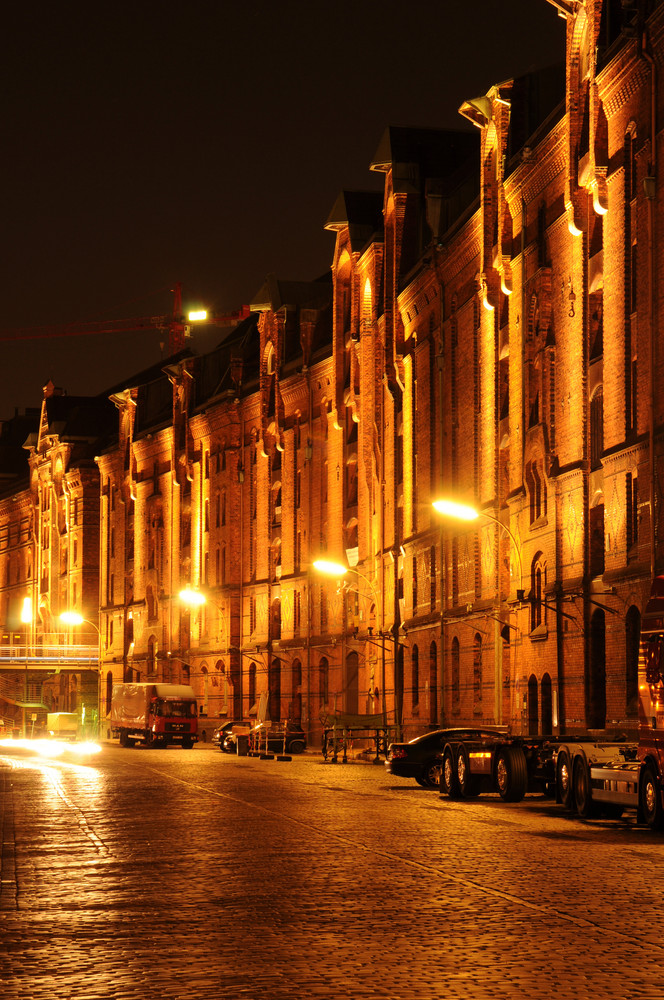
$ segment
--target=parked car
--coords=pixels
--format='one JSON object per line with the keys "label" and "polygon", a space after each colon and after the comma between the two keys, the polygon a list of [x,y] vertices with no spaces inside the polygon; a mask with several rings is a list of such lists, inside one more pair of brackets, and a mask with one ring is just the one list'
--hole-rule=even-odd
{"label": "parked car", "polygon": [[[285,752],[289,754],[303,753],[306,748],[306,736],[301,726],[290,721],[284,724],[272,723],[260,723],[251,729],[249,736],[249,744],[251,749],[258,750],[266,750],[266,739],[265,735],[267,732],[267,751],[273,753],[280,753],[284,751],[284,734],[286,738],[285,745]],[[222,749],[231,753],[236,753],[236,735],[231,729],[225,737]]]}
{"label": "parked car", "polygon": [[224,744],[225,738],[230,732],[233,726],[233,721],[229,721],[220,726],[216,727],[211,738],[211,743],[216,746],[218,746],[223,752],[225,749]]}
{"label": "parked car", "polygon": [[423,787],[439,787],[442,768],[442,755],[445,744],[450,738],[473,738],[484,734],[497,735],[502,730],[470,728],[444,729],[436,730],[417,737],[406,743],[393,743],[389,746],[385,765],[387,772],[403,778],[413,778]]}

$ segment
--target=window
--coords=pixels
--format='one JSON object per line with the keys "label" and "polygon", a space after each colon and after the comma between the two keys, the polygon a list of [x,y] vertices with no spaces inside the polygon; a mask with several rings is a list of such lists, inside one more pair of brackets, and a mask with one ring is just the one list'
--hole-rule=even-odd
{"label": "window", "polygon": [[435,611],[436,605],[436,550],[435,546],[431,546],[430,551],[430,611]]}
{"label": "window", "polygon": [[458,637],[454,637],[452,641],[451,654],[451,671],[452,697],[453,707],[458,710],[460,701],[460,649]]}
{"label": "window", "polygon": [[412,683],[412,705],[413,709],[417,709],[419,706],[419,689],[420,685],[419,674],[419,651],[417,645],[412,648],[411,659]]}
{"label": "window", "polygon": [[546,588],[546,564],[542,553],[538,552],[531,565],[531,633],[540,628],[546,626],[546,608],[543,602]]}
{"label": "window", "polygon": [[480,634],[476,632],[473,647],[473,704],[475,713],[481,711],[482,705],[482,638]]}
{"label": "window", "polygon": [[638,542],[638,480],[636,474],[628,473],[626,477],[626,544],[628,550]]}
{"label": "window", "polygon": [[319,667],[319,706],[323,707],[328,704],[329,696],[329,692],[328,688],[329,682],[329,666],[327,658],[323,657],[320,662]]}
{"label": "window", "polygon": [[604,449],[603,438],[603,387],[599,386],[593,394],[590,405],[590,451],[591,469],[597,469],[601,467],[601,457]]}

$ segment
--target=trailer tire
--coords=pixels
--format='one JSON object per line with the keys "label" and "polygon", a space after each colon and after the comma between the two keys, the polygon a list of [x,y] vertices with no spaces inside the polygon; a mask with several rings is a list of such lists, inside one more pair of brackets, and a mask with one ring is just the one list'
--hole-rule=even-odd
{"label": "trailer tire", "polygon": [[119,743],[121,747],[125,748],[129,745],[128,742],[128,738],[127,734],[125,730],[121,730],[119,736]]}
{"label": "trailer tire", "polygon": [[664,812],[662,805],[658,776],[655,767],[651,764],[646,764],[644,768],[640,786],[640,804],[644,820],[651,829],[658,830],[664,826]]}
{"label": "trailer tire", "polygon": [[443,765],[441,773],[441,789],[449,798],[456,799],[460,798],[460,793],[457,774],[455,766],[454,756],[451,747],[448,746],[444,751],[443,760]]}
{"label": "trailer tire", "polygon": [[476,777],[471,774],[468,752],[464,746],[461,746],[457,755],[457,771],[458,783],[461,796],[465,799],[476,797],[479,793]]}
{"label": "trailer tire", "polygon": [[503,801],[510,802],[517,802],[522,800],[526,792],[528,781],[527,761],[522,748],[517,746],[505,746],[498,752],[496,767],[496,787]]}
{"label": "trailer tire", "polygon": [[575,759],[573,771],[574,791],[574,799],[577,814],[582,818],[591,818],[596,815],[596,808],[592,798],[590,771],[587,761],[583,757],[579,756]]}
{"label": "trailer tire", "polygon": [[571,764],[567,751],[561,751],[558,756],[556,770],[557,788],[561,803],[567,810],[574,810],[574,794],[572,782]]}

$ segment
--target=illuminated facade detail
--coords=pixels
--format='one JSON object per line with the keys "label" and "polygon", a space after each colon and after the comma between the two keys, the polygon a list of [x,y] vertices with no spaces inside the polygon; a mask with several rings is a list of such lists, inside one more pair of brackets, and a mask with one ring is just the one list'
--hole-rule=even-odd
{"label": "illuminated facade detail", "polygon": [[[251,314],[207,356],[183,352],[112,392],[113,433],[85,465],[48,414],[35,414],[29,485],[0,495],[0,606],[4,633],[13,634],[19,600],[34,591],[39,603],[35,634],[49,633],[52,614],[71,601],[100,623],[104,703],[114,680],[189,680],[209,718],[249,719],[267,699],[273,719],[299,719],[315,743],[320,711],[381,712],[408,737],[447,722],[506,724],[521,732],[625,728],[634,722],[634,636],[652,574],[664,561],[661,499],[656,485],[664,471],[660,317],[655,288],[664,253],[653,128],[664,108],[652,69],[662,57],[663,4],[607,6],[598,0],[554,0],[567,25],[565,67],[504,82],[461,105],[473,131],[387,128],[369,165],[384,181],[380,193],[342,192],[325,223],[335,240],[329,279],[287,283],[270,275],[254,298]],[[488,517],[461,526],[432,512],[431,503],[439,495],[456,497]],[[320,579],[310,568],[320,554],[356,569],[355,582]],[[177,596],[185,586],[206,596],[204,604],[185,607]]]}

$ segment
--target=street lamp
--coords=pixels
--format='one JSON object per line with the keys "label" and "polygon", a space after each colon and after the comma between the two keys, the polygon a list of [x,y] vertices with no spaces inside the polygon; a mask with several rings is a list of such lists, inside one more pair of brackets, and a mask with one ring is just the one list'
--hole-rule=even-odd
{"label": "street lamp", "polygon": [[97,698],[98,702],[97,709],[97,724],[98,738],[101,738],[101,667],[100,656],[101,652],[100,648],[101,642],[100,630],[98,625],[90,619],[86,619],[77,612],[69,610],[66,610],[59,615],[61,623],[71,626],[79,626],[86,623],[92,626],[97,633],[98,638],[97,647],[97,673],[98,677],[97,692]]}
{"label": "street lamp", "polygon": [[[178,592],[178,597],[181,602],[189,607],[200,608],[211,602],[216,607],[220,614],[225,632],[226,616],[225,609],[218,603],[199,590],[190,587],[186,587]],[[208,692],[207,685],[207,680],[205,680],[203,695],[205,706],[205,711],[207,715]],[[229,651],[227,645],[225,650]],[[203,711],[203,706],[200,710]]]}
{"label": "street lamp", "polygon": [[[355,567],[350,567],[343,563],[327,559],[318,559],[313,562],[313,568],[323,575],[340,580],[349,573],[353,573],[366,582],[372,592],[376,607],[378,611],[379,597],[378,590],[375,583]],[[386,687],[386,669],[384,636],[381,628],[379,635],[381,642],[381,673],[383,726],[387,732]],[[397,640],[395,636],[395,668],[396,670]]]}
{"label": "street lamp", "polygon": [[517,601],[523,602],[525,593],[523,586],[523,573],[520,546],[511,529],[503,522],[493,515],[484,511],[480,511],[469,505],[459,503],[449,499],[444,498],[436,500],[432,504],[433,508],[439,513],[450,518],[467,522],[475,521],[481,516],[491,520],[505,530],[513,542],[519,568],[519,585],[516,591]]}
{"label": "street lamp", "polygon": [[[517,604],[521,605],[524,600],[525,592],[523,588],[523,573],[520,546],[518,541],[509,527],[493,515],[484,511],[480,512],[472,506],[460,503],[446,498],[435,500],[432,505],[437,512],[443,515],[460,521],[469,522],[476,521],[481,515],[497,524],[506,531],[513,543],[518,562],[519,576],[516,592]],[[515,661],[515,674],[517,665]],[[517,637],[519,632],[517,628]]]}

